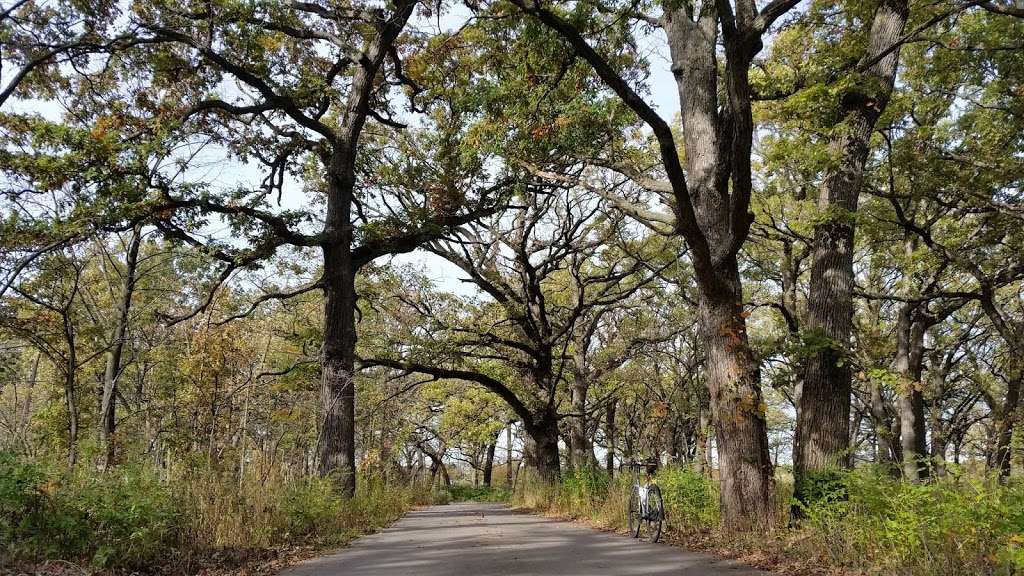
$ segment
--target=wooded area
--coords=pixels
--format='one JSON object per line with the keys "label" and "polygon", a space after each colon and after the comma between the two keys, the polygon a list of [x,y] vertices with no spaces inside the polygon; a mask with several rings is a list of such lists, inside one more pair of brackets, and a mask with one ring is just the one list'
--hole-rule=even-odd
{"label": "wooded area", "polygon": [[[581,516],[578,489],[591,509],[614,509],[618,464],[643,457],[663,461],[670,524],[733,541],[753,532],[837,546],[830,567],[878,573],[1013,573],[1024,568],[1024,433],[1021,429],[1024,346],[1024,5],[1013,0],[497,1],[449,3],[268,0],[156,1],[3,0],[0,16],[0,559],[18,563],[56,557],[113,569],[154,569],[165,550],[247,550],[342,541],[461,484],[503,487],[522,502]],[[846,516],[900,534],[890,550],[878,533],[843,539]],[[961,523],[931,535],[935,517]]]}

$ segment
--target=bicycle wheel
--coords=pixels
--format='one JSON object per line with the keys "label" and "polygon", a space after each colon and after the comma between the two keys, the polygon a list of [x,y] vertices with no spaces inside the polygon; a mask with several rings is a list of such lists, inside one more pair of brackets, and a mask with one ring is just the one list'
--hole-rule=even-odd
{"label": "bicycle wheel", "polygon": [[638,490],[632,489],[629,503],[628,514],[629,533],[634,539],[639,536],[640,527],[642,522],[640,516],[640,504]]}
{"label": "bicycle wheel", "polygon": [[645,521],[647,522],[646,538],[649,542],[654,543],[658,542],[662,531],[662,526],[664,519],[664,506],[660,488],[656,485],[652,485],[647,488],[647,513]]}

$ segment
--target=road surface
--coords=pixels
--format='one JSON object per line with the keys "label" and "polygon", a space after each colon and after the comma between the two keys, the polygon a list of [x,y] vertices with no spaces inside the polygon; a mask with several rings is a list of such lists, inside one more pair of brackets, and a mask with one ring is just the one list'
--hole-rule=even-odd
{"label": "road surface", "polygon": [[691,553],[672,546],[647,544],[621,535],[606,533],[569,523],[511,511],[500,504],[469,503],[427,507],[413,511],[388,529],[356,540],[352,545],[333,554],[304,562],[282,572],[280,576],[658,576],[768,576],[762,572],[702,554]]}

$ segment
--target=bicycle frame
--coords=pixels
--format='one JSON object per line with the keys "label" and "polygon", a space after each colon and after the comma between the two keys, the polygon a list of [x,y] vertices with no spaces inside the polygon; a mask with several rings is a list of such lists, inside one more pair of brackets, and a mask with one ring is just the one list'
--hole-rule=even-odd
{"label": "bicycle frame", "polygon": [[[646,519],[649,513],[648,509],[647,498],[648,487],[652,484],[651,479],[653,474],[650,470],[652,468],[657,469],[657,463],[651,462],[629,462],[633,479],[633,489],[637,494],[640,506],[640,513],[641,519]],[[646,469],[649,471],[644,474],[643,482],[641,484],[641,469]]]}

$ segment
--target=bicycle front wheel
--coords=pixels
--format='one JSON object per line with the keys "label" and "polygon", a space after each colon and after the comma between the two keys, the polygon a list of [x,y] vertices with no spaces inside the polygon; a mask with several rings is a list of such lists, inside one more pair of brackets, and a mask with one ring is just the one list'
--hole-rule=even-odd
{"label": "bicycle front wheel", "polygon": [[647,490],[647,512],[645,520],[647,525],[646,538],[650,543],[656,543],[660,539],[664,517],[664,506],[660,488],[656,485],[650,485]]}
{"label": "bicycle front wheel", "polygon": [[642,522],[641,517],[641,511],[638,490],[634,488],[631,492],[628,511],[627,510],[628,518],[629,534],[634,538],[639,537],[640,527]]}

